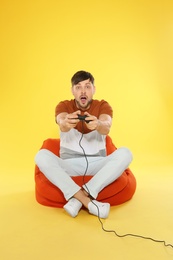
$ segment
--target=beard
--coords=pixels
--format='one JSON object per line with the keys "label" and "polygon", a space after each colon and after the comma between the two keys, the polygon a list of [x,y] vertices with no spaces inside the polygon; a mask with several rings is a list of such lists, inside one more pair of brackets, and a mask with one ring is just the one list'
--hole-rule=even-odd
{"label": "beard", "polygon": [[89,108],[92,101],[92,99],[88,101],[84,104],[82,104],[82,102],[75,100],[76,102],[77,107],[82,110],[85,110]]}

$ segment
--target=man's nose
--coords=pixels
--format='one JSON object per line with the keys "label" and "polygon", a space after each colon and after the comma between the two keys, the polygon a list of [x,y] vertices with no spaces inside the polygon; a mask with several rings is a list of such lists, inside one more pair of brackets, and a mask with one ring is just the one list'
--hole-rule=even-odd
{"label": "man's nose", "polygon": [[81,89],[81,93],[84,94],[86,93],[86,91],[85,87],[82,87]]}

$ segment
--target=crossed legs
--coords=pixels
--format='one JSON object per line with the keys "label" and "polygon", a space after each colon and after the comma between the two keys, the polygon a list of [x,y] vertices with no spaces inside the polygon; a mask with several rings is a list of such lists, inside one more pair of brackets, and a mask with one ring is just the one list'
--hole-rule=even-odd
{"label": "crossed legs", "polygon": [[88,183],[84,184],[82,188],[75,183],[70,176],[81,175],[82,167],[85,168],[85,158],[79,159],[79,158],[67,160],[63,160],[55,155],[51,152],[45,149],[40,150],[35,157],[35,161],[37,165],[43,174],[56,186],[63,192],[64,196],[68,202],[65,204],[64,209],[74,218],[78,213],[82,206],[82,205],[89,210],[89,213],[98,216],[102,218],[106,218],[109,213],[110,207],[109,203],[102,203],[97,201],[96,199],[100,191],[119,177],[128,166],[132,160],[132,156],[130,151],[126,148],[119,148],[114,152],[110,155],[105,157],[93,157],[89,158],[89,168],[87,174],[94,175]]}

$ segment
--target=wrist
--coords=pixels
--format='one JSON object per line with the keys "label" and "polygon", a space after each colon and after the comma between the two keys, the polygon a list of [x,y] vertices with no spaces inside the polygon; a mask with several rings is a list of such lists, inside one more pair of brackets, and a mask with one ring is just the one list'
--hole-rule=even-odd
{"label": "wrist", "polygon": [[97,118],[97,124],[96,129],[98,132],[101,125],[101,121],[98,119]]}

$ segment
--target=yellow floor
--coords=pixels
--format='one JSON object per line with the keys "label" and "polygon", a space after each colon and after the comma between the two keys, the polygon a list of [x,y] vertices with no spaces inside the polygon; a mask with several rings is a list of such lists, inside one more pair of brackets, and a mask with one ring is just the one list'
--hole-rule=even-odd
{"label": "yellow floor", "polygon": [[[0,259],[5,260],[12,260],[61,259],[90,259],[149,260],[156,259],[162,260],[173,259],[173,248],[164,246],[163,244],[132,237],[119,238],[113,233],[107,233],[103,231],[97,218],[82,210],[76,218],[72,218],[65,213],[63,209],[50,208],[40,205],[35,201],[33,176],[33,172],[13,173],[13,178],[9,173],[4,171],[1,175],[1,200],[0,214],[1,218],[0,225]],[[132,233],[149,237],[160,240],[164,240],[168,243],[173,244],[173,204],[172,200],[173,196],[173,164],[167,164],[157,167],[151,165],[147,167],[135,168],[135,175],[137,179],[137,190],[132,200],[122,205],[111,208],[109,218],[103,221],[105,229],[115,230],[119,234]]]}

